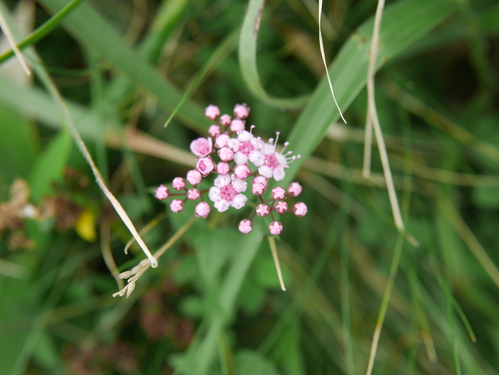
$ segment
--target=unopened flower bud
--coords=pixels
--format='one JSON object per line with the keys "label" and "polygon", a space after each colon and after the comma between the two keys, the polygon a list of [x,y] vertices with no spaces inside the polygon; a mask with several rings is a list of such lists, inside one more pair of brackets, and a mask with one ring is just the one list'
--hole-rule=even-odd
{"label": "unopened flower bud", "polygon": [[270,210],[269,206],[263,203],[257,206],[256,211],[257,215],[261,217],[264,217],[270,214]]}
{"label": "unopened flower bud", "polygon": [[244,233],[242,234],[247,234],[251,232],[252,230],[253,229],[251,220],[247,219],[245,219],[240,222],[238,227],[240,232]]}
{"label": "unopened flower bud", "polygon": [[257,176],[253,179],[252,184],[254,184],[259,183],[263,185],[266,189],[268,183],[268,179],[263,176]]}
{"label": "unopened flower bud", "polygon": [[211,125],[209,129],[208,128],[208,133],[209,133],[211,137],[216,138],[219,134],[220,136],[221,131],[220,130],[220,126],[216,125]]}
{"label": "unopened flower bud", "polygon": [[272,235],[277,235],[281,234],[282,230],[283,230],[283,226],[280,222],[276,221],[274,221],[268,226],[269,230]]}
{"label": "unopened flower bud", "polygon": [[245,128],[245,122],[239,119],[233,119],[230,126],[231,131],[236,133],[244,130]]}
{"label": "unopened flower bud", "polygon": [[276,200],[280,199],[284,199],[285,195],[285,190],[281,187],[276,187],[272,189],[272,198]]}
{"label": "unopened flower bud", "polygon": [[220,117],[220,124],[223,126],[228,126],[230,125],[232,120],[231,118],[232,117],[227,114],[225,114]]}
{"label": "unopened flower bud", "polygon": [[292,182],[288,187],[287,191],[290,196],[295,197],[299,196],[302,192],[302,186],[297,182]]}
{"label": "unopened flower bud", "polygon": [[306,204],[302,202],[299,202],[294,205],[293,211],[296,216],[305,216],[307,212],[307,208]]}
{"label": "unopened flower bud", "polygon": [[252,193],[257,196],[260,196],[265,192],[266,188],[265,186],[260,183],[257,183],[252,185]]}
{"label": "unopened flower bud", "polygon": [[190,184],[194,186],[200,183],[202,179],[202,174],[197,170],[191,170],[187,173],[186,178],[189,183]]}
{"label": "unopened flower bud", "polygon": [[215,141],[215,147],[216,147],[220,149],[226,146],[228,141],[229,141],[230,137],[228,134],[225,133],[218,135]]}
{"label": "unopened flower bud", "polygon": [[160,200],[164,200],[168,198],[169,196],[169,191],[167,187],[162,184],[157,188],[154,190],[156,191],[155,198]]}
{"label": "unopened flower bud", "polygon": [[210,207],[208,203],[206,202],[201,202],[197,204],[195,210],[195,216],[199,217],[206,218],[210,212]]}
{"label": "unopened flower bud", "polygon": [[180,177],[176,177],[172,182],[172,186],[175,190],[179,191],[184,189],[186,185],[184,179]]}
{"label": "unopened flower bud", "polygon": [[288,205],[287,203],[283,201],[278,201],[275,207],[275,210],[280,214],[281,214],[285,213],[288,209]]}
{"label": "unopened flower bud", "polygon": [[237,166],[234,171],[234,175],[238,178],[244,180],[251,174],[252,170],[248,168],[249,167],[245,164],[243,164]]}
{"label": "unopened flower bud", "polygon": [[194,188],[187,190],[187,197],[188,199],[193,201],[197,200],[200,196],[198,189]]}
{"label": "unopened flower bud", "polygon": [[248,106],[245,104],[236,104],[234,108],[234,114],[237,118],[242,119],[246,119],[249,115],[250,110]]}
{"label": "unopened flower bud", "polygon": [[223,175],[228,174],[230,170],[230,165],[227,163],[225,162],[221,162],[217,164],[216,169],[217,173],[221,175]]}
{"label": "unopened flower bud", "polygon": [[220,115],[220,111],[218,107],[214,105],[209,105],[209,106],[205,108],[205,116],[210,119],[213,120],[214,120]]}
{"label": "unopened flower bud", "polygon": [[228,147],[224,147],[218,151],[218,154],[221,160],[226,162],[232,160],[234,155],[234,152]]}
{"label": "unopened flower bud", "polygon": [[177,213],[183,210],[184,208],[184,203],[182,200],[176,199],[171,202],[170,207],[172,211],[172,212]]}

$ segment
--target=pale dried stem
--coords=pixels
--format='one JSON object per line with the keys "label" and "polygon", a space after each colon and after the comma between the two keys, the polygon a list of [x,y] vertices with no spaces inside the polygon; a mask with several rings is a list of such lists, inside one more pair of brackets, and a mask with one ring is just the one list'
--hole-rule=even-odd
{"label": "pale dried stem", "polygon": [[8,277],[20,279],[27,277],[28,273],[26,267],[1,259],[0,260],[0,275],[2,275]]}
{"label": "pale dried stem", "polygon": [[61,95],[53,84],[53,90],[59,101],[67,121],[67,124],[72,134],[74,139],[91,168],[94,175],[99,186],[131,233],[148,258],[153,268],[157,267],[158,265],[157,259],[154,258],[146,245],[140,236],[131,220],[119,202],[109,190],[106,185],[102,177],[89,152],[79,134],[70,115],[66,105]]}
{"label": "pale dried stem", "polygon": [[[376,108],[375,98],[374,77],[379,46],[379,36],[381,24],[381,20],[384,6],[384,0],[379,0],[376,12],[373,33],[367,82],[368,102],[368,115],[372,122],[385,177],[390,203],[395,224],[397,228],[400,232],[404,232],[405,230],[398,201],[394,185],[386,149]],[[371,148],[371,142],[366,140],[367,147]],[[366,130],[366,138],[370,131]],[[366,168],[366,164],[364,167],[364,175]]]}
{"label": "pale dried stem", "polygon": [[439,196],[437,201],[440,208],[451,224],[456,232],[467,246],[497,287],[499,288],[499,270],[495,265],[494,261],[490,257],[461,216],[447,196],[442,193]]}
{"label": "pale dried stem", "polygon": [[283,279],[281,270],[278,256],[275,241],[275,237],[271,237],[269,236],[268,238],[275,266],[282,291],[286,291],[286,288]]}
{"label": "pale dried stem", "polygon": [[365,138],[364,139],[364,148],[363,165],[362,174],[365,179],[369,178],[371,174],[370,168],[371,164],[372,144],[372,123],[369,108],[369,102],[368,105],[368,110],[366,114],[366,126],[364,134]]}
{"label": "pale dried stem", "polygon": [[333,99],[337,109],[338,109],[341,118],[345,124],[347,123],[337,102],[332,84],[328,69],[324,48],[323,42],[322,27],[322,8],[323,0],[319,0],[318,13],[318,20],[319,38],[320,50],[322,59],[327,77],[328,82]]}
{"label": "pale dried stem", "polygon": [[0,9],[0,26],[2,29],[11,48],[14,52],[22,67],[26,74],[26,75],[31,76],[31,72],[22,53],[18,48],[15,39],[9,26],[4,16],[2,11]]}
{"label": "pale dried stem", "polygon": [[370,170],[372,146],[372,126],[375,119],[373,118],[372,107],[376,105],[374,95],[374,78],[376,70],[376,65],[379,48],[379,35],[381,26],[381,22],[384,6],[384,0],[379,0],[376,11],[370,51],[370,57],[366,82],[368,98],[366,120],[366,126],[364,148],[364,157],[363,174],[365,178],[368,178],[370,174]]}
{"label": "pale dried stem", "polygon": [[112,254],[110,243],[110,228],[108,223],[104,222],[101,226],[101,246],[103,258],[109,270],[115,279],[117,283],[118,289],[123,289],[125,285],[124,284],[123,280],[119,278],[119,271]]}
{"label": "pale dried stem", "polygon": [[[127,279],[127,285],[122,289],[118,292],[113,294],[113,297],[119,296],[121,297],[126,294],[127,299],[131,294],[135,288],[136,283],[142,274],[149,268],[151,264],[147,260],[143,260],[135,267],[132,270],[123,272],[119,276],[120,279]],[[154,253],[154,257],[158,259],[181,237],[182,237],[189,228],[193,225],[197,218],[193,216],[190,220],[185,223],[159,250]]]}
{"label": "pale dried stem", "polygon": [[[140,235],[143,236],[149,232],[152,229],[159,223],[159,218],[165,214],[163,213],[154,218],[142,228],[139,232]],[[128,251],[134,242],[135,244],[135,239],[133,236],[128,242],[126,245],[124,250],[125,254],[128,254]]]}

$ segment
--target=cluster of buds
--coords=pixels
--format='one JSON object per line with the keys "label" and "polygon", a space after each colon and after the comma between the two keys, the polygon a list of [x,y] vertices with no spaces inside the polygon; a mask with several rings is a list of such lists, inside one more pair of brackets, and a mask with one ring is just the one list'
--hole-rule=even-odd
{"label": "cluster of buds", "polygon": [[[285,170],[291,162],[300,157],[300,155],[292,156],[290,151],[284,153],[288,143],[286,142],[280,153],[276,149],[279,133],[276,133],[276,139],[269,139],[266,143],[260,138],[253,135],[254,124],[246,131],[246,120],[251,109],[245,104],[237,104],[233,110],[234,118],[227,114],[220,116],[220,109],[212,104],[205,109],[205,116],[215,122],[208,130],[209,137],[197,139],[191,142],[190,149],[197,158],[195,169],[188,171],[185,179],[177,176],[172,182],[172,188],[162,185],[157,188],[155,197],[160,200],[176,197],[170,202],[171,211],[176,213],[182,211],[187,200],[200,201],[195,208],[195,216],[205,218],[209,215],[211,207],[204,199],[205,192],[219,213],[226,211],[231,207],[239,210],[247,204],[249,198],[245,194],[248,187],[248,182],[251,178],[251,193],[260,201],[250,219],[241,220],[239,230],[245,234],[251,232],[255,215],[262,217],[270,215],[272,221],[269,227],[270,234],[279,235],[283,228],[282,224],[274,219],[274,212],[281,214],[290,212],[297,216],[304,216],[308,208],[302,201],[289,208],[286,198],[295,198],[301,194],[303,188],[295,181],[286,188],[276,187],[271,190],[271,199],[265,200],[264,195],[267,191],[269,180],[281,181],[285,176]],[[209,189],[200,189],[200,183],[211,174],[218,175]]]}

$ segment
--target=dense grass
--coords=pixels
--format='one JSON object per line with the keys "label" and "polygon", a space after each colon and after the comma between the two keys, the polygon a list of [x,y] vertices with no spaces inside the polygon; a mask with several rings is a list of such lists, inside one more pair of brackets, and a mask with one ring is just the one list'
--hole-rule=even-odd
{"label": "dense grass", "polygon": [[[9,24],[34,75],[27,77],[13,53],[0,55],[0,297],[0,361],[3,374],[230,374],[243,375],[366,374],[373,359],[373,374],[499,374],[499,332],[499,284],[497,228],[499,217],[499,110],[499,7],[495,0],[389,0],[383,13],[376,78],[376,105],[406,231],[396,228],[377,147],[374,143],[370,178],[362,175],[367,100],[366,81],[376,0],[334,0],[324,2],[324,42],[335,94],[349,124],[342,124],[327,85],[319,51],[316,1],[87,0],[27,0],[18,19],[13,19],[19,1],[0,1],[0,11]],[[191,140],[205,135],[210,123],[203,115],[206,105],[215,104],[230,114],[235,103],[251,106],[250,123],[257,125],[255,133],[266,139],[281,131],[280,142],[290,141],[289,149],[303,156],[289,166],[283,186],[297,179],[305,189],[300,199],[309,206],[304,218],[282,215],[284,230],[275,242],[287,290],[281,291],[265,226],[257,226],[249,236],[238,233],[237,222],[250,216],[250,209],[210,214],[209,219],[192,219],[192,209],[173,215],[168,206],[154,199],[154,188],[192,169]],[[129,299],[111,296],[125,286],[116,274],[134,268],[145,256],[135,242],[127,255],[122,251],[132,236],[99,187],[68,127],[73,121],[106,183],[138,229],[149,228],[142,237],[153,252],[172,239],[157,268],[145,270]],[[27,219],[22,211],[30,203],[37,214]],[[261,24],[254,28],[261,9]]]}

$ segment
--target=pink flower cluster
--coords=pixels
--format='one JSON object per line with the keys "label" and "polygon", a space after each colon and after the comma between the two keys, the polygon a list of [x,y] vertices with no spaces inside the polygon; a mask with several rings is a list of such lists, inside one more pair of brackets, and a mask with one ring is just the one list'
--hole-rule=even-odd
{"label": "pink flower cluster", "polygon": [[[283,153],[288,145],[287,141],[282,151],[278,152],[276,148],[279,132],[275,141],[271,139],[266,143],[259,137],[255,137],[252,132],[255,126],[251,125],[249,131],[245,130],[250,108],[245,104],[237,104],[233,109],[234,118],[227,114],[220,116],[220,109],[212,104],[205,109],[205,116],[215,122],[208,130],[209,137],[197,139],[191,142],[190,150],[197,158],[195,169],[188,171],[186,178],[176,177],[172,182],[172,190],[163,184],[157,188],[155,197],[162,201],[172,196],[185,197],[182,199],[173,199],[170,203],[171,210],[176,213],[182,211],[187,200],[200,201],[195,208],[195,216],[205,218],[210,214],[210,205],[204,200],[203,195],[208,192],[208,198],[219,212],[227,211],[231,207],[239,210],[247,204],[249,198],[245,194],[248,187],[248,181],[252,176],[250,192],[260,201],[250,219],[241,220],[239,230],[243,233],[250,233],[253,227],[252,221],[255,215],[262,217],[270,215],[272,221],[268,228],[271,234],[278,235],[283,231],[283,225],[274,219],[274,212],[281,214],[291,212],[298,216],[305,216],[308,207],[300,201],[290,208],[284,199],[297,197],[302,191],[302,187],[296,182],[289,185],[287,189],[277,187],[271,190],[271,198],[267,201],[262,197],[267,191],[269,178],[280,182],[285,176],[285,170],[291,162],[301,155],[291,156],[292,152]],[[199,184],[212,173],[218,175],[209,189],[200,190]]]}

